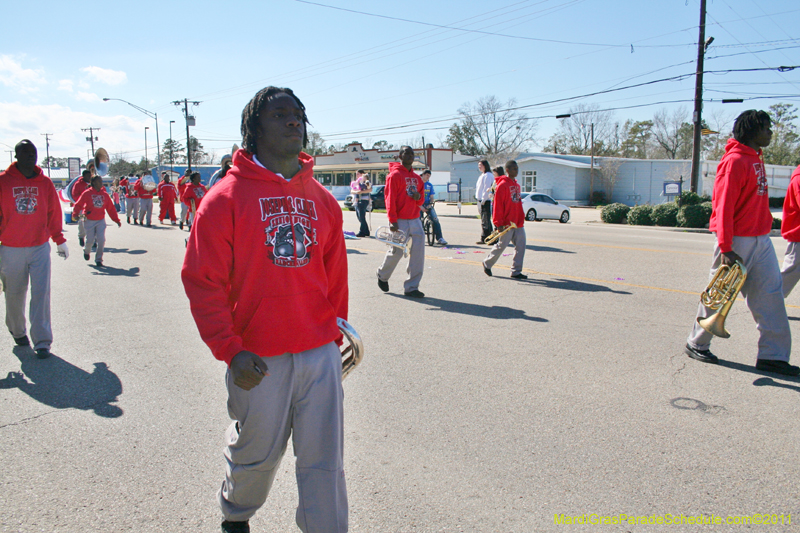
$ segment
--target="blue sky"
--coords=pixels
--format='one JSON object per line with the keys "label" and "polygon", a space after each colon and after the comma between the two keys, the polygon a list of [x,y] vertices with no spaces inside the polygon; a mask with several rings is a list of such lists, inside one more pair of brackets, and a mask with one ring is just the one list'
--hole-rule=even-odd
{"label": "blue sky", "polygon": [[[174,138],[185,139],[184,117],[172,102],[185,98],[203,102],[192,110],[198,124],[191,131],[218,158],[238,142],[241,110],[254,93],[266,85],[290,86],[306,105],[313,128],[331,144],[358,140],[367,144],[384,139],[396,145],[422,137],[439,147],[461,104],[492,94],[504,101],[514,97],[530,116],[540,117],[537,137],[544,142],[559,126],[555,117],[578,103],[609,108],[646,105],[613,111],[617,121],[650,119],[658,109],[683,106],[691,114],[695,77],[546,105],[541,103],[695,72],[699,0],[626,1],[590,0],[423,1],[354,3],[342,0],[320,0],[314,4],[295,0],[241,1],[235,3],[127,1],[109,2],[18,2],[4,7],[4,45],[0,53],[0,142],[6,151],[22,138],[31,138],[45,155],[44,133],[52,133],[50,155],[86,158],[89,144],[80,128],[100,127],[98,144],[112,153],[139,160],[144,154],[146,125],[149,158],[156,152],[155,121],[121,102],[102,102],[103,97],[123,99],[158,114],[160,139],[167,139],[171,119]],[[795,1],[709,0],[706,34],[715,38],[706,55],[705,69],[722,71],[800,65],[800,5]],[[715,112],[734,116],[745,109],[800,102],[800,71],[767,71],[706,74],[705,83],[705,116]],[[720,104],[721,98],[746,98],[744,104]],[[677,99],[686,103],[655,104]]]}

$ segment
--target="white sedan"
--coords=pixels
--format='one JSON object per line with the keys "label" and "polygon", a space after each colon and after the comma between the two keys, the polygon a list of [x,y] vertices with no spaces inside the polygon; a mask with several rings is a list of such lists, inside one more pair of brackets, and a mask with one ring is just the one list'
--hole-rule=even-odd
{"label": "white sedan", "polygon": [[571,212],[568,206],[558,203],[549,195],[533,192],[533,193],[523,193],[522,204],[523,209],[527,221],[538,221],[544,219],[549,219],[558,220],[562,223],[566,223],[569,221]]}

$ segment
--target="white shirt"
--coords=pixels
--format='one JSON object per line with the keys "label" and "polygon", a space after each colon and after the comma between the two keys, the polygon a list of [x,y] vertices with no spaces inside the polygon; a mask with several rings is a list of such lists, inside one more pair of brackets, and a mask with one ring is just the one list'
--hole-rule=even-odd
{"label": "white shirt", "polygon": [[484,172],[478,179],[476,186],[476,199],[481,202],[484,202],[491,199],[491,187],[494,180],[494,176],[492,172]]}

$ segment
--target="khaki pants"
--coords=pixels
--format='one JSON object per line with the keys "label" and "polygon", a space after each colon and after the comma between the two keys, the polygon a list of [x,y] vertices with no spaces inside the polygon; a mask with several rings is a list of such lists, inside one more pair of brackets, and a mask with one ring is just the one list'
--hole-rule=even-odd
{"label": "khaki pants", "polygon": [[502,253],[510,243],[514,243],[515,251],[512,266],[511,275],[520,274],[522,270],[526,246],[526,234],[523,226],[520,228],[513,228],[500,238],[490,251],[487,258],[483,263],[484,267],[490,269],[497,261],[501,257]]}
{"label": "khaki pants", "polygon": [[[418,217],[414,219],[398,219],[397,223],[400,230],[411,236],[412,241],[407,270],[408,277],[404,283],[404,292],[411,292],[418,289],[421,281],[424,270],[425,236],[421,221]],[[383,262],[377,272],[380,281],[388,281],[403,255],[403,251],[399,248],[393,246],[387,251]]]}
{"label": "khaki pants", "polygon": [[50,349],[53,339],[50,308],[50,281],[51,273],[50,244],[47,242],[38,246],[21,248],[0,246],[0,277],[4,286],[6,309],[6,324],[13,337],[18,338],[26,335],[25,305],[29,282],[31,289],[30,309],[31,335],[34,349]]}

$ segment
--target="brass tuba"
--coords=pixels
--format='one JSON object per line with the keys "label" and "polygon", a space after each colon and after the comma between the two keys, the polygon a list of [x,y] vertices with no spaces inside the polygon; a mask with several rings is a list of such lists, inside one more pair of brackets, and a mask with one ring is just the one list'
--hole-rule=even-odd
{"label": "brass tuba", "polygon": [[380,226],[375,233],[375,239],[391,247],[402,248],[404,257],[408,256],[410,250],[411,236],[406,234],[401,230],[392,233],[389,226]]}
{"label": "brass tuba", "polygon": [[517,228],[515,223],[511,222],[510,224],[501,231],[499,229],[495,229],[483,242],[488,245],[492,245],[502,237],[506,233],[513,228]]}
{"label": "brass tuba", "polygon": [[705,306],[718,312],[706,318],[698,318],[697,322],[705,331],[722,338],[729,338],[730,334],[724,327],[725,320],[740,290],[746,279],[747,271],[745,267],[739,260],[732,266],[720,265],[705,290],[701,294],[701,303]]}
{"label": "brass tuba", "polygon": [[345,339],[348,344],[343,344],[341,349],[342,357],[342,381],[362,362],[364,351],[362,340],[353,327],[346,321],[341,318],[337,318],[337,324]]}

